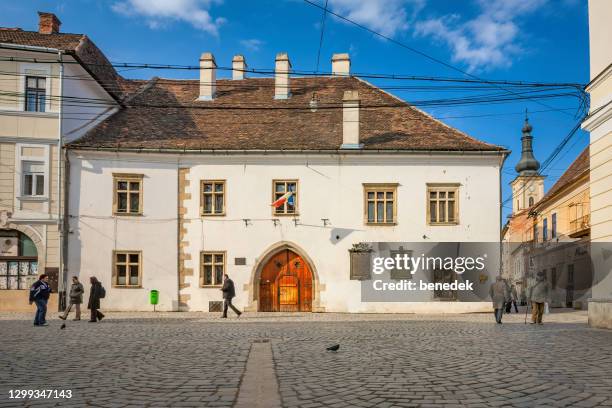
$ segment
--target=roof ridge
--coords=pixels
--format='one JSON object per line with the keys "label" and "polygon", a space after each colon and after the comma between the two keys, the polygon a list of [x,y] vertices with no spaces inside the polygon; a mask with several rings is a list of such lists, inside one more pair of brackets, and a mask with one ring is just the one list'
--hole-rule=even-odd
{"label": "roof ridge", "polygon": [[19,27],[1,27],[0,25],[0,30],[4,29],[7,31],[17,31],[21,33],[30,33],[42,35],[46,36],[61,35],[67,35],[82,36],[86,34],[81,33],[77,33],[59,32],[47,34],[42,34],[38,31],[30,30],[25,30]]}

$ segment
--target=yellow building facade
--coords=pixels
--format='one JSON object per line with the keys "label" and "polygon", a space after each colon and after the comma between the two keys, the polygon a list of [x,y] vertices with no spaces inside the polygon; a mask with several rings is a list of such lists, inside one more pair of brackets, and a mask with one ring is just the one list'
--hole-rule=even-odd
{"label": "yellow building facade", "polygon": [[591,80],[586,89],[590,96],[590,112],[581,127],[590,132],[590,229],[592,245],[592,260],[595,270],[595,282],[589,306],[589,324],[595,327],[612,328],[612,260],[606,253],[605,246],[612,241],[612,46],[612,24],[612,2],[608,0],[589,0],[590,76]]}

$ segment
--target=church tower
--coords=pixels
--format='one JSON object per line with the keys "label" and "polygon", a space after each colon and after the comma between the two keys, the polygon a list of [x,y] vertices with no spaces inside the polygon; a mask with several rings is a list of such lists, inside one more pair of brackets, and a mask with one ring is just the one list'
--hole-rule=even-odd
{"label": "church tower", "polygon": [[529,123],[528,117],[526,117],[524,125],[522,129],[522,155],[520,160],[515,167],[518,176],[511,182],[513,202],[513,214],[532,206],[540,200],[544,195],[544,177],[539,172],[540,164],[533,155],[533,136],[531,135],[532,127]]}

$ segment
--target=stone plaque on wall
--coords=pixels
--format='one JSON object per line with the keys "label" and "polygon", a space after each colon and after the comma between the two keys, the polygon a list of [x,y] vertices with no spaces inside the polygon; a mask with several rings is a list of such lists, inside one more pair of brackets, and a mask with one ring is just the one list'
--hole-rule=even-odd
{"label": "stone plaque on wall", "polygon": [[351,259],[351,273],[350,280],[365,280],[370,279],[371,275],[371,261],[372,251],[349,251]]}

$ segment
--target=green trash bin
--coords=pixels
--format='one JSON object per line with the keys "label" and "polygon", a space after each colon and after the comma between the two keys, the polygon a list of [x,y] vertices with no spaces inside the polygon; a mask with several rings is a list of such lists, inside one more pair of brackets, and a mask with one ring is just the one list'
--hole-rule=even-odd
{"label": "green trash bin", "polygon": [[155,310],[155,305],[157,305],[159,300],[159,291],[157,290],[151,290],[150,293],[150,305],[151,303],[154,307],[154,312]]}

